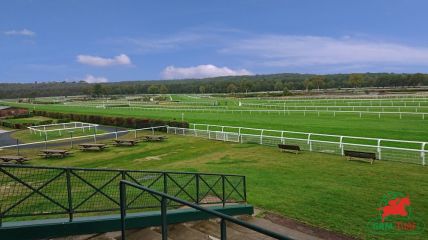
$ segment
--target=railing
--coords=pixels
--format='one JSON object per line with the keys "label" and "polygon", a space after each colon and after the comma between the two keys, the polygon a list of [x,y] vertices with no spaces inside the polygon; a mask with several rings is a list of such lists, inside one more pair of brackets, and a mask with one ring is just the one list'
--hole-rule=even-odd
{"label": "railing", "polygon": [[251,128],[202,124],[192,124],[191,128],[184,128],[168,127],[167,132],[171,134],[193,136],[222,141],[242,143],[253,143],[272,146],[282,143],[297,145],[303,150],[328,153],[343,155],[345,150],[372,152],[376,153],[377,159],[384,160],[396,161],[426,165],[427,149],[428,145],[427,142],[401,140],[347,136],[301,132]]}
{"label": "railing", "polygon": [[[163,125],[164,126],[145,127],[147,128],[130,129],[120,130],[116,127],[115,131],[106,132],[102,133],[97,132],[97,127],[92,127],[93,131],[86,130],[87,131],[87,135],[76,136],[72,134],[77,132],[70,132],[65,129],[57,129],[53,131],[59,131],[59,136],[63,136],[62,138],[48,139],[47,131],[39,132],[43,140],[41,141],[25,143],[20,143],[18,139],[16,144],[10,145],[0,146],[0,150],[15,148],[19,149],[21,147],[37,147],[37,145],[43,145],[45,146],[49,143],[62,143],[65,145],[66,142],[68,142],[70,146],[73,146],[73,142],[78,141],[85,140],[97,142],[97,139],[102,138],[112,138],[118,139],[119,135],[129,134],[133,134],[134,139],[138,137],[138,133],[146,131],[151,131],[153,135],[157,131],[164,131],[169,126]],[[85,128],[81,128],[83,133],[85,132]],[[68,132],[69,136],[66,136]]]}
{"label": "railing", "polygon": [[[66,168],[8,165],[0,165],[0,227],[3,219],[20,218],[34,219],[36,215],[40,217],[49,215],[54,217],[67,216],[70,222],[77,215],[82,215],[118,212],[121,208],[118,187],[120,180],[127,180],[136,184],[143,185],[162,192],[199,204],[222,204],[242,202],[246,202],[246,185],[245,176],[235,175],[200,173],[121,170],[77,168]],[[130,203],[129,209],[138,210],[154,207],[146,204],[145,195],[135,195]]]}
{"label": "railing", "polygon": [[[168,225],[167,212],[169,204],[169,201],[175,202],[188,207],[204,212],[221,219],[220,224],[220,230],[221,240],[227,240],[226,222],[230,222],[252,230],[262,234],[276,239],[285,240],[292,239],[291,237],[276,233],[253,224],[248,223],[217,211],[200,206],[196,204],[176,197],[168,194],[163,193],[141,185],[127,181],[120,181],[120,196],[121,218],[121,224],[122,240],[126,240],[126,214],[129,207],[127,199],[129,197],[126,186],[129,186],[144,193],[146,193],[151,196],[151,198],[160,203],[161,217],[161,228],[162,240],[168,240]],[[137,192],[133,192],[134,196]]]}

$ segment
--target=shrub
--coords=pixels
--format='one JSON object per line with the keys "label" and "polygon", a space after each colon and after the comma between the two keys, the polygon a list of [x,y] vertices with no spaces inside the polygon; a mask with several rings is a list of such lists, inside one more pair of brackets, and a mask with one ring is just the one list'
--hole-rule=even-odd
{"label": "shrub", "polygon": [[70,114],[57,112],[51,112],[35,110],[32,114],[39,116],[51,117],[54,118],[59,119],[58,122],[62,120],[86,122],[90,123],[106,125],[121,127],[130,128],[143,128],[150,127],[167,125],[172,127],[176,127],[189,128],[189,122],[173,121],[167,121],[156,119],[133,118],[131,117],[123,118],[125,117],[114,117],[95,115],[74,114]]}

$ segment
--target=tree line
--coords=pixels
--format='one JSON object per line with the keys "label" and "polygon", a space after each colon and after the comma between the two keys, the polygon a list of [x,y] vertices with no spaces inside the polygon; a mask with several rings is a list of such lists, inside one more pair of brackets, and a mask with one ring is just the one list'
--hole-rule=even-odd
{"label": "tree line", "polygon": [[11,98],[28,98],[58,96],[89,95],[109,95],[132,94],[201,93],[240,93],[266,91],[279,91],[304,90],[309,91],[315,89],[378,87],[428,86],[428,74],[423,74],[419,73],[413,74],[373,73],[353,74],[331,74],[323,75],[282,73],[284,74],[277,74],[246,76],[237,76],[196,79],[172,80],[131,81],[91,84],[82,81],[78,82],[13,83],[0,83],[0,98],[4,99]]}

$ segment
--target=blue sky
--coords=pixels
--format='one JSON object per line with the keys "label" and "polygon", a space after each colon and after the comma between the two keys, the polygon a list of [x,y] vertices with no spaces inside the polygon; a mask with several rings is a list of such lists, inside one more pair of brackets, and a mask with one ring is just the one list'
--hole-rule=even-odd
{"label": "blue sky", "polygon": [[206,1],[202,0],[164,1],[129,1],[85,0],[55,1],[6,0],[0,2],[0,82],[68,81],[83,80],[90,82],[192,78],[215,76],[290,72],[307,73],[392,72],[428,72],[428,31],[426,31],[428,2],[423,0],[360,0],[356,1],[332,0],[262,0]]}

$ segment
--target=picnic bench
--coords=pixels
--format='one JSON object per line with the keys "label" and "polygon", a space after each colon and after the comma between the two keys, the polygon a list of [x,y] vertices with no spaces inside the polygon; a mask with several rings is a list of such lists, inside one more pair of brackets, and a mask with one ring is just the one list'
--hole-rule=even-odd
{"label": "picnic bench", "polygon": [[84,151],[89,150],[101,151],[109,147],[105,144],[88,143],[85,144],[79,144],[80,150]]}
{"label": "picnic bench", "polygon": [[114,141],[116,146],[135,146],[139,141],[140,140],[134,139],[115,139]]}
{"label": "picnic bench", "polygon": [[162,135],[147,135],[145,136],[144,137],[144,141],[153,142],[159,142],[163,141],[167,139],[167,137]]}
{"label": "picnic bench", "polygon": [[347,160],[352,160],[352,158],[363,159],[369,159],[371,164],[373,164],[374,160],[376,160],[376,153],[370,152],[353,151],[349,150],[344,150],[344,156],[346,156],[350,158]]}
{"label": "picnic bench", "polygon": [[301,150],[299,146],[298,145],[284,144],[278,144],[278,149],[279,147],[281,151],[283,151],[290,152],[298,154]]}
{"label": "picnic bench", "polygon": [[5,163],[7,163],[13,161],[14,161],[19,164],[22,164],[29,160],[29,159],[25,158],[27,157],[21,156],[0,156],[0,160],[1,160]]}
{"label": "picnic bench", "polygon": [[72,153],[67,150],[53,149],[44,149],[46,150],[41,150],[39,156],[46,157],[44,158],[55,157],[59,157],[63,158],[71,154]]}

